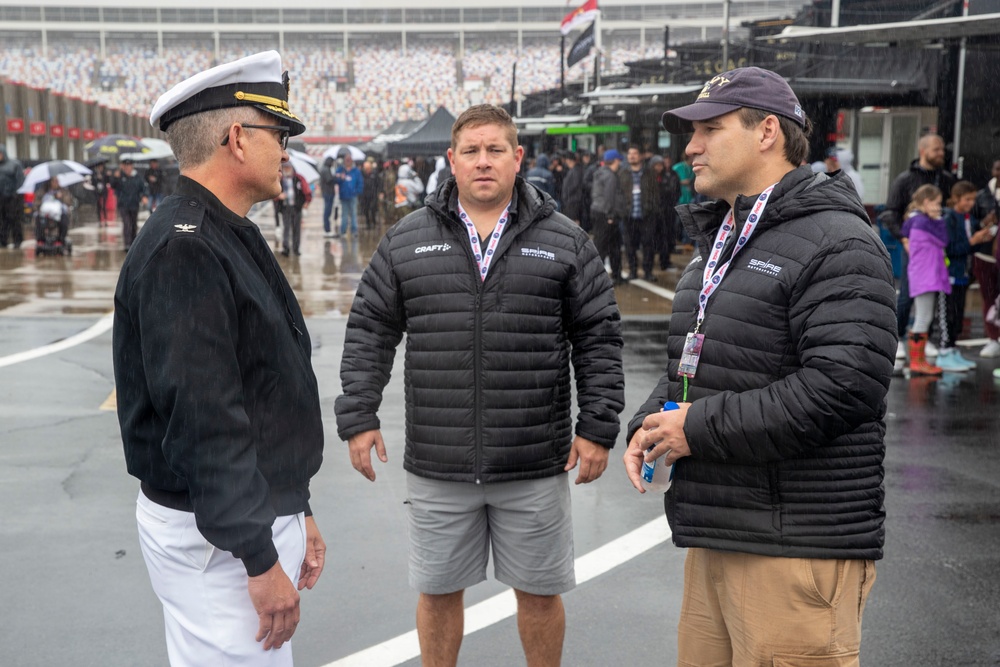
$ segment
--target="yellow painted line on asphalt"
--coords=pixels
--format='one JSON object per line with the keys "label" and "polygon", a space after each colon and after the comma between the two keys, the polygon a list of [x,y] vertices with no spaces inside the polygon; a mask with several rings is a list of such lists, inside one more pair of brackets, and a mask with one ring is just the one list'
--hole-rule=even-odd
{"label": "yellow painted line on asphalt", "polygon": [[109,395],[101,405],[100,405],[99,409],[105,411],[116,411],[117,409],[116,389],[113,389]]}

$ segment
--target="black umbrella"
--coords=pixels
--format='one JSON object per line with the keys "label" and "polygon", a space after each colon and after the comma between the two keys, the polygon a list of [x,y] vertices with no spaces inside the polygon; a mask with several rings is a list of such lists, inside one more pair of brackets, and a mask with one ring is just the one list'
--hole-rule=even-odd
{"label": "black umbrella", "polygon": [[96,155],[98,156],[89,159],[84,162],[85,166],[92,168],[100,164],[108,163],[109,159],[106,155]]}
{"label": "black umbrella", "polygon": [[88,156],[100,155],[109,158],[117,158],[120,154],[129,153],[142,153],[150,151],[151,147],[145,144],[140,138],[132,136],[119,134],[112,134],[92,141],[85,145],[85,151]]}

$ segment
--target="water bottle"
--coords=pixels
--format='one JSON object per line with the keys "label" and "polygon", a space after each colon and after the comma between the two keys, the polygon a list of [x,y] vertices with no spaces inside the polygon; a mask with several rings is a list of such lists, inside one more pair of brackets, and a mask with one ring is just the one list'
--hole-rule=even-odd
{"label": "water bottle", "polygon": [[[673,474],[673,466],[657,465],[662,456],[650,462],[644,461],[642,466],[641,475],[643,488],[647,491],[661,493],[665,493],[670,487]],[[663,407],[663,411],[674,410],[679,408],[678,404],[669,400]]]}

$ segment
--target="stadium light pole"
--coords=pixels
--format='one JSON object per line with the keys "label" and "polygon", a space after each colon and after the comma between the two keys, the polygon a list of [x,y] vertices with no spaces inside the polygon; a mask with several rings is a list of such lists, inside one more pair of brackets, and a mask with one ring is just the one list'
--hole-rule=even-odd
{"label": "stadium light pole", "polygon": [[560,45],[560,81],[561,95],[564,100],[566,98],[565,71],[565,65],[566,61],[565,54],[565,35],[562,35]]}
{"label": "stadium light pole", "polygon": [[[961,156],[960,146],[962,129],[962,116],[964,97],[964,88],[966,64],[967,37],[962,37],[960,41],[956,96],[955,120],[953,138],[952,171],[961,179],[963,175],[964,165]],[[963,0],[963,16],[968,16],[969,6],[969,0]]]}
{"label": "stadium light pole", "polygon": [[595,46],[596,55],[595,62],[595,90],[600,88],[601,82],[602,52],[603,46],[601,26],[601,12],[597,11],[594,22]]}
{"label": "stadium light pole", "polygon": [[724,0],[723,37],[722,71],[727,71],[729,68],[728,64],[729,60],[730,33],[729,29],[730,19],[730,4],[731,0]]}
{"label": "stadium light pole", "polygon": [[669,39],[670,29],[669,25],[664,25],[664,57],[663,82],[667,84],[669,76]]}

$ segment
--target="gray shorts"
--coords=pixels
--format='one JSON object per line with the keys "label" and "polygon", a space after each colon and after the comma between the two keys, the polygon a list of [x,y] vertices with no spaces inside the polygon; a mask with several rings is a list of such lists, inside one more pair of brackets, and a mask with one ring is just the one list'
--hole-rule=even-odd
{"label": "gray shorts", "polygon": [[434,480],[407,473],[409,544],[409,582],[420,593],[445,594],[461,590],[485,580],[491,544],[495,579],[517,590],[537,595],[554,595],[567,592],[575,586],[572,520],[568,474],[543,479],[484,484]]}

